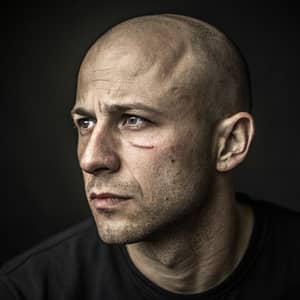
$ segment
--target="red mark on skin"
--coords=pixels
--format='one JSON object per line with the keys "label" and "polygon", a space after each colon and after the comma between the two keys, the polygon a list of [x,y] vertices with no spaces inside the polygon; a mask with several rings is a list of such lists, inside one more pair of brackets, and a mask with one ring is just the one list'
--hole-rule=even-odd
{"label": "red mark on skin", "polygon": [[153,145],[147,146],[142,145],[132,144],[133,146],[144,149],[152,149],[155,147]]}
{"label": "red mark on skin", "polygon": [[175,146],[171,146],[170,149],[173,154],[176,152],[176,147]]}

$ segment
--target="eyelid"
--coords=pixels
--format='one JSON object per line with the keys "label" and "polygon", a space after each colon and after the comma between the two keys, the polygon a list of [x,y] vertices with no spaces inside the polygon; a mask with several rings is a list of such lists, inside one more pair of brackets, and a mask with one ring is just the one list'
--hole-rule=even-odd
{"label": "eyelid", "polygon": [[127,118],[134,117],[142,119],[148,122],[152,122],[147,118],[138,114],[132,113],[124,113],[122,116],[122,118]]}
{"label": "eyelid", "polygon": [[73,118],[74,123],[75,122],[80,119],[84,119],[95,120],[95,118],[90,116],[80,115],[74,115]]}
{"label": "eyelid", "polygon": [[[78,128],[83,128],[80,125],[80,121],[91,121],[95,123],[96,122],[95,118],[87,116],[78,116],[73,118],[74,126]],[[88,128],[84,128],[85,129],[86,129]]]}
{"label": "eyelid", "polygon": [[[126,124],[123,124],[123,122],[132,117],[134,117],[140,119],[144,124],[145,125],[139,127],[143,127],[148,125],[146,124],[153,124],[153,122],[147,118],[144,117],[137,114],[131,113],[123,113],[121,116],[120,121],[122,126],[126,126]],[[77,115],[73,116],[74,128],[84,129],[86,130],[90,128],[85,128],[81,126],[80,125],[80,121],[91,121],[95,124],[97,121],[94,117],[81,115]],[[135,125],[127,125],[127,127],[131,127],[133,129]],[[138,127],[138,126],[139,125],[135,126]]]}
{"label": "eyelid", "polygon": [[140,119],[144,122],[147,123],[153,123],[150,120],[142,116],[134,114],[126,113],[124,113],[121,118],[122,123],[123,121],[128,119],[132,117]]}
{"label": "eyelid", "polygon": [[[143,132],[143,131],[151,128],[153,124],[153,122],[141,116],[133,114],[130,114],[126,113],[128,114],[123,114],[120,120],[119,127],[119,129],[125,132]],[[135,124],[126,123],[128,122],[130,118],[137,118],[136,122],[133,123]]]}

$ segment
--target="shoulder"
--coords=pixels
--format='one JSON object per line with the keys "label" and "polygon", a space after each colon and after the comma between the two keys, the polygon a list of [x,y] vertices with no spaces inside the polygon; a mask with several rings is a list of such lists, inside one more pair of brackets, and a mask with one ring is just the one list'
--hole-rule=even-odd
{"label": "shoulder", "polygon": [[[92,218],[91,218],[50,238],[6,263],[0,268],[0,298],[9,299],[19,299],[19,295],[22,295],[22,299],[44,299],[46,294],[48,299],[65,299],[64,294],[79,292],[78,288],[89,284],[90,278],[98,278],[108,267],[107,265],[112,252],[99,238],[96,227]],[[75,296],[70,298],[77,299]]]}
{"label": "shoulder", "polygon": [[244,201],[252,206],[254,212],[256,227],[256,231],[260,231],[261,240],[265,250],[273,257],[291,264],[292,269],[295,266],[300,267],[300,241],[299,237],[300,229],[300,212],[291,209],[272,202],[259,199],[253,199],[243,193],[241,201]]}
{"label": "shoulder", "polygon": [[244,194],[237,199],[239,199],[252,207],[254,212],[254,227],[251,242],[250,240],[251,249],[250,253],[249,276],[249,282],[251,282],[251,288],[256,288],[262,291],[272,291],[278,293],[287,293],[291,289],[299,285],[300,251],[300,241],[299,237],[300,227],[300,213],[291,209],[272,202],[259,199],[254,199]]}
{"label": "shoulder", "polygon": [[300,241],[299,237],[300,229],[300,212],[291,209],[272,202],[259,199],[251,199],[247,196],[243,199],[248,202],[253,208],[255,217],[256,227],[255,226],[256,234],[260,236],[261,246],[261,257],[263,257],[263,261],[262,265],[274,270],[274,276],[283,276],[285,273],[286,279],[288,278],[295,277],[300,267]]}
{"label": "shoulder", "polygon": [[261,201],[259,207],[262,213],[267,216],[269,239],[273,246],[273,251],[279,251],[287,256],[294,254],[293,259],[297,257],[298,267],[300,266],[300,259],[298,259],[300,251],[300,241],[299,237],[300,229],[300,212],[291,209],[280,205],[267,202]]}
{"label": "shoulder", "polygon": [[[64,231],[52,237],[21,255],[4,264],[0,270],[0,299],[3,295],[11,294],[15,296],[9,299],[19,299],[17,295],[23,295],[23,299],[44,299],[46,294],[48,299],[82,299],[80,295],[84,291],[89,292],[92,279],[95,281],[104,280],[103,274],[106,274],[111,268],[112,263],[118,259],[118,248],[104,244],[99,237],[93,218],[87,220]],[[78,295],[68,298],[64,295]]]}
{"label": "shoulder", "polygon": [[281,232],[285,229],[299,230],[300,226],[300,212],[273,202],[264,200],[264,199],[253,198],[248,195],[244,193],[238,193],[238,199],[241,201],[251,205],[254,210],[256,215],[266,218],[269,223],[273,223],[271,225],[276,227],[273,229],[279,229]]}
{"label": "shoulder", "polygon": [[273,202],[267,201],[259,199],[252,200],[252,204],[257,213],[267,217],[268,221],[275,231],[293,234],[300,229],[300,212]]}
{"label": "shoulder", "polygon": [[92,247],[100,243],[92,218],[86,220],[67,229],[60,233],[53,236],[22,254],[14,258],[7,262],[0,268],[0,277],[10,276],[16,273],[36,270],[38,269],[39,273],[43,272],[47,272],[49,268],[53,268],[53,265],[59,265],[68,263],[81,253],[83,246],[87,248]]}

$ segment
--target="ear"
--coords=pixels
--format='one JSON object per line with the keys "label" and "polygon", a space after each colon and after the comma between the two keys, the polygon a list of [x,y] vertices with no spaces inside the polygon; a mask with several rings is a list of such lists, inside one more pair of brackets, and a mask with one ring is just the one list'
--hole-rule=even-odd
{"label": "ear", "polygon": [[225,172],[230,170],[234,168],[239,164],[245,159],[249,149],[252,140],[254,135],[254,124],[253,117],[249,113],[245,112],[240,112],[235,114],[230,117],[223,120],[217,125],[215,129],[216,163],[216,170],[220,172]]}

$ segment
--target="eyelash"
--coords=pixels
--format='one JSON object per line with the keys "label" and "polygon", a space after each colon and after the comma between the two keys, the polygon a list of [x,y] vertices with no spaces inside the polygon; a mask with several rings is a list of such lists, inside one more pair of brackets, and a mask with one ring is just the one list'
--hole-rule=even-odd
{"label": "eyelash", "polygon": [[88,128],[81,126],[81,122],[87,121],[91,121],[94,119],[90,118],[80,118],[76,120],[75,119],[75,123],[74,127],[76,128],[83,129],[88,129]]}
{"label": "eyelash", "polygon": [[[136,118],[142,120],[142,122],[148,123],[152,123],[151,121],[143,117],[131,114],[123,114],[121,118],[121,122],[122,126],[125,126],[125,122],[131,118]],[[86,117],[84,118],[80,118],[76,120],[75,121],[75,126],[73,127],[80,129],[88,129],[88,127],[83,127],[82,124],[83,122],[88,121],[94,121],[94,119]],[[135,127],[133,126],[128,126],[131,127]]]}
{"label": "eyelash", "polygon": [[[122,123],[122,125],[125,125],[125,122],[129,120],[131,118],[135,118],[140,120],[144,123],[150,123],[150,121],[140,116],[128,114],[124,114],[121,119]],[[135,125],[131,126],[129,127],[135,127],[133,126]]]}

